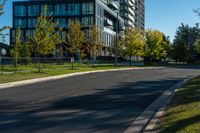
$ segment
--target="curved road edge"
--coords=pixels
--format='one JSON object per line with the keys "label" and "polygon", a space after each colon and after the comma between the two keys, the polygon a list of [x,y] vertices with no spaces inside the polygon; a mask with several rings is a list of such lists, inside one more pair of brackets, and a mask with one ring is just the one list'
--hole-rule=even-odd
{"label": "curved road edge", "polygon": [[176,90],[184,85],[190,80],[198,76],[192,76],[179,82],[167,90],[163,92],[163,94],[159,97],[143,111],[131,124],[123,133],[154,133],[158,132],[154,130],[156,127],[161,117],[163,116],[168,105],[172,99],[174,95]]}
{"label": "curved road edge", "polygon": [[19,81],[6,83],[0,84],[0,90],[13,87],[26,85],[30,84],[43,82],[48,81],[54,80],[61,79],[74,76],[78,76],[88,74],[94,73],[109,72],[118,71],[133,70],[151,69],[156,69],[167,68],[165,67],[137,67],[133,68],[124,68],[116,69],[100,70],[92,71],[80,72],[68,74],[59,75],[55,76],[51,76],[39,78],[26,80]]}

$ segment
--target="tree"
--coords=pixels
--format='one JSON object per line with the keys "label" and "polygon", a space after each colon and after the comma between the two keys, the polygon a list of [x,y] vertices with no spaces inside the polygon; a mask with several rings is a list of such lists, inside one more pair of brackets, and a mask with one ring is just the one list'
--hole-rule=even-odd
{"label": "tree", "polygon": [[169,36],[165,36],[163,33],[163,41],[162,46],[163,48],[161,52],[162,54],[161,53],[162,57],[160,57],[166,61],[167,57],[169,57],[172,53],[171,54],[172,50],[172,46],[170,41],[170,37]]}
{"label": "tree", "polygon": [[199,62],[200,58],[200,39],[197,39],[195,43],[194,42],[194,46],[196,54],[196,60],[198,60]]}
{"label": "tree", "polygon": [[52,54],[56,44],[59,44],[61,39],[60,40],[59,31],[63,30],[61,29],[63,28],[55,28],[59,26],[58,25],[57,23],[53,22],[53,18],[47,16],[47,7],[45,4],[44,8],[44,12],[38,18],[36,26],[34,35],[29,39],[31,46],[32,44],[33,53],[35,53],[38,57],[38,61],[39,65],[38,67],[38,71],[41,72],[41,58],[42,56],[46,56],[50,54]]}
{"label": "tree", "polygon": [[[3,9],[3,8],[5,4],[6,0],[0,0],[0,16],[2,16],[4,14]],[[9,27],[5,26],[2,28],[0,28],[0,35],[3,31],[4,30],[8,28]]]}
{"label": "tree", "polygon": [[21,31],[18,27],[18,29],[16,29],[15,36],[15,41],[13,49],[11,50],[11,54],[13,58],[13,64],[16,68],[17,67],[19,56],[19,51],[21,43]]}
{"label": "tree", "polygon": [[89,32],[89,37],[87,43],[87,50],[90,55],[90,58],[91,56],[93,66],[94,66],[95,60],[96,55],[101,52],[102,46],[102,44],[100,40],[100,36],[99,31],[95,25],[94,25],[90,27]]}
{"label": "tree", "polygon": [[179,41],[181,42],[176,42],[173,46],[173,52],[172,56],[174,60],[177,60],[175,61],[180,63],[181,62],[187,62],[189,58],[189,51],[186,44],[184,43],[186,42],[183,42]]}
{"label": "tree", "polygon": [[200,54],[200,39],[197,39],[194,45],[195,49],[197,54]]}
{"label": "tree", "polygon": [[127,28],[125,31],[125,36],[124,40],[125,48],[125,54],[129,56],[130,66],[132,62],[131,60],[132,56],[142,56],[144,51],[144,38],[140,31],[141,30],[139,30],[135,28]]}
{"label": "tree", "polygon": [[30,47],[30,43],[27,41],[21,44],[20,54],[22,59],[22,61],[25,65],[30,64],[31,60]]}
{"label": "tree", "polygon": [[72,69],[74,69],[74,65],[73,67],[74,61],[74,57],[76,53],[79,53],[80,55],[81,51],[82,53],[81,48],[84,42],[84,33],[81,29],[81,25],[80,22],[74,21],[76,22],[72,22],[70,23],[67,35],[67,43],[69,47],[68,49],[71,55],[72,59]]}
{"label": "tree", "polygon": [[108,48],[109,55],[112,56],[116,54],[116,52],[119,57],[124,57],[125,56],[124,53],[125,44],[124,43],[124,37],[122,36],[118,38],[118,44],[116,47],[116,37],[115,35],[114,39],[113,39],[111,44]]}
{"label": "tree", "polygon": [[164,34],[157,30],[148,29],[146,32],[146,40],[145,49],[145,53],[144,53],[146,61],[150,62],[153,61],[159,61],[165,57],[166,57],[166,53],[167,53],[165,49],[165,44],[166,44],[163,38],[163,36]]}
{"label": "tree", "polygon": [[196,54],[195,51],[194,44],[197,38],[198,39],[200,36],[200,31],[199,24],[197,24],[193,27],[188,26],[190,25],[185,25],[182,23],[178,28],[176,32],[174,42],[175,44],[179,42],[181,42],[185,44],[189,51],[188,50],[189,54],[189,62],[194,62],[195,58],[194,58]]}

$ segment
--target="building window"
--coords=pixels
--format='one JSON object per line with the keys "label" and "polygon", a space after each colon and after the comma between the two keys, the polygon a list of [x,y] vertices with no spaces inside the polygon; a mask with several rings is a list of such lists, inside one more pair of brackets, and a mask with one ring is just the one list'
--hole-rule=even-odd
{"label": "building window", "polygon": [[[47,5],[47,10],[46,15],[48,16],[52,16],[53,14],[53,9],[52,5]],[[44,6],[46,5],[42,5],[41,8],[41,13],[44,14]]]}
{"label": "building window", "polygon": [[26,19],[15,19],[15,27],[18,28],[22,28],[26,27]]}
{"label": "building window", "polygon": [[28,15],[31,16],[38,16],[39,14],[39,5],[29,5],[28,8]]}
{"label": "building window", "polygon": [[66,5],[64,4],[57,4],[56,6],[55,4],[54,13],[55,15],[60,16],[66,15]]}
{"label": "building window", "polygon": [[35,33],[35,30],[26,30],[26,38],[32,37]]}
{"label": "building window", "polygon": [[80,5],[78,4],[68,4],[68,10],[67,14],[70,15],[79,15],[80,13]]}
{"label": "building window", "polygon": [[14,12],[15,16],[26,16],[26,7],[23,5],[16,5],[14,8]]}
{"label": "building window", "polygon": [[[16,30],[12,30],[12,42],[15,43],[16,39]],[[24,32],[25,31],[21,30],[20,35],[20,41],[24,42],[22,41],[24,41]]]}
{"label": "building window", "polygon": [[96,15],[99,17],[104,17],[104,10],[100,5],[96,4]]}
{"label": "building window", "polygon": [[69,26],[71,24],[69,23],[76,22],[80,22],[79,18],[69,18],[68,21]]}
{"label": "building window", "polygon": [[66,32],[64,31],[59,31],[59,35],[60,35],[62,41],[66,41]]}
{"label": "building window", "polygon": [[85,14],[83,15],[88,14],[93,14],[94,12],[94,4],[92,3],[83,3],[82,6],[82,14]]}
{"label": "building window", "polygon": [[28,27],[31,28],[36,27],[36,25],[37,19],[35,18],[29,18],[28,21]]}
{"label": "building window", "polygon": [[83,17],[82,20],[82,25],[83,27],[87,27],[93,25],[94,23],[93,17]]}
{"label": "building window", "polygon": [[65,18],[57,18],[56,17],[55,22],[57,22],[57,23],[60,27],[65,28],[67,27],[67,22]]}

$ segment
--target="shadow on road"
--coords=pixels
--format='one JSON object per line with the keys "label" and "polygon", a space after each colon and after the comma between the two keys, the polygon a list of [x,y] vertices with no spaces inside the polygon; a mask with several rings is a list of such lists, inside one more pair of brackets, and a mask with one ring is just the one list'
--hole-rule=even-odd
{"label": "shadow on road", "polygon": [[108,133],[112,132],[115,133],[119,133],[123,132],[136,117],[165,90],[167,89],[182,79],[167,79],[169,80],[149,81],[144,81],[132,83],[133,82],[122,82],[117,85],[110,88],[100,89],[95,93],[77,96],[69,97],[68,96],[58,99],[35,104],[33,103],[15,103],[15,101],[0,101],[0,130],[2,133],[7,132],[63,132],[72,133],[70,132],[79,133],[86,133],[101,132]]}

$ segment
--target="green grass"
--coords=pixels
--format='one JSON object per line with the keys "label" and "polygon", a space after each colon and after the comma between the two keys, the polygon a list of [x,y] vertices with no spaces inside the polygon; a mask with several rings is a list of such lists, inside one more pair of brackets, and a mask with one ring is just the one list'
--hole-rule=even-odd
{"label": "green grass", "polygon": [[175,95],[164,117],[162,118],[161,123],[159,128],[160,132],[161,133],[200,133],[200,77],[191,80],[183,87],[178,90]]}
{"label": "green grass", "polygon": [[[121,68],[130,68],[130,66],[122,66],[114,67],[113,64],[102,64],[94,67],[88,66],[84,64],[75,64],[75,68],[73,69],[71,69],[71,65],[69,64],[62,65],[50,64],[43,64],[43,68],[41,73],[38,73],[38,71],[35,66],[36,65],[23,66],[19,66],[16,68],[15,68],[12,66],[5,66],[3,71],[1,70],[0,72],[12,72],[9,74],[0,74],[0,83],[4,83],[16,81],[31,79],[43,77],[58,75],[65,74],[80,72],[90,71],[97,70],[103,70]],[[23,72],[24,71],[26,72]]]}

